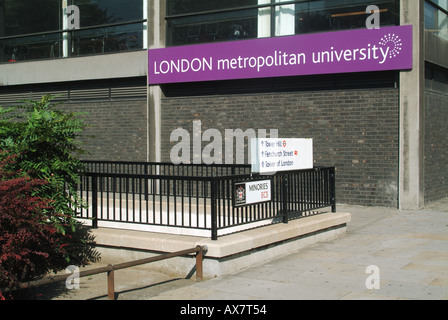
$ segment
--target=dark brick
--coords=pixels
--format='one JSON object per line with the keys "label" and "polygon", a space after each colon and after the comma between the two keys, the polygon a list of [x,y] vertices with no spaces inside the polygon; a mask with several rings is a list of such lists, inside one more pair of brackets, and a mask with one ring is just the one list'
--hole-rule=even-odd
{"label": "dark brick", "polygon": [[[398,192],[399,116],[398,89],[365,89],[361,90],[349,90],[306,92],[194,97],[166,98],[162,100],[162,149],[163,161],[170,161],[169,157],[172,146],[169,141],[171,132],[181,126],[192,134],[192,121],[202,120],[202,131],[212,128],[219,130],[224,138],[225,129],[278,129],[280,137],[293,138],[314,138],[315,164],[321,166],[335,166],[337,170],[337,202],[344,203],[366,205],[397,206]],[[203,143],[202,148],[209,144]]]}
{"label": "dark brick", "polygon": [[427,90],[425,95],[426,99],[425,104],[425,168],[424,182],[425,192],[425,203],[428,203],[445,198],[448,194],[448,104],[448,94],[444,94]]}
{"label": "dark brick", "polygon": [[90,153],[82,157],[87,160],[138,161],[147,161],[147,112],[146,101],[123,101],[111,102],[107,102],[66,103],[62,106],[66,110],[89,113],[85,118],[87,127],[84,133],[83,144],[83,148]]}

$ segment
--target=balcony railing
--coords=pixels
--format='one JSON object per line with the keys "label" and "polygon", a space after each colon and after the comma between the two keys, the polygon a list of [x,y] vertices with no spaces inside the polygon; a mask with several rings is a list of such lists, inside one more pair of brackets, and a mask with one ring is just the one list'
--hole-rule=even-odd
{"label": "balcony railing", "polygon": [[8,63],[52,59],[76,57],[112,53],[136,51],[146,49],[145,44],[146,30],[147,19],[129,21],[97,26],[92,26],[69,30],[62,30],[7,36],[0,36],[0,63]]}

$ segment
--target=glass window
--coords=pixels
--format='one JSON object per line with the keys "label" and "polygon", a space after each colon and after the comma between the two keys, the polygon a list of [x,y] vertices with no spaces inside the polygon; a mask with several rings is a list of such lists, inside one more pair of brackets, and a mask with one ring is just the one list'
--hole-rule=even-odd
{"label": "glass window", "polygon": [[143,33],[142,23],[137,23],[118,26],[113,26],[102,28],[89,29],[71,32],[71,37],[72,48],[71,56],[82,56],[87,55],[139,50],[143,48],[144,31]]}
{"label": "glass window", "polygon": [[447,12],[448,0],[441,0],[437,1],[425,1],[425,28],[429,31],[441,38],[448,40],[448,16]]}
{"label": "glass window", "polygon": [[[175,18],[168,18],[168,41],[170,45],[177,45],[221,41],[226,41],[252,38],[257,37],[257,18],[258,10],[253,6],[257,4],[257,0],[231,0],[227,1],[217,0],[172,0],[168,2],[168,15]],[[247,7],[250,9],[237,9]]]}
{"label": "glass window", "polygon": [[429,1],[431,2],[443,9],[446,10],[448,10],[448,0],[431,0],[433,1]]}
{"label": "glass window", "polygon": [[[147,0],[39,0],[0,0],[0,63],[59,58],[124,51],[129,51],[145,49],[147,45]],[[77,12],[71,9],[76,8]]]}
{"label": "glass window", "polygon": [[197,0],[170,0],[168,4],[168,15],[180,15],[194,13],[204,12],[209,11],[213,11],[225,9],[232,9],[240,7],[250,6],[256,4],[257,0]]}
{"label": "glass window", "polygon": [[257,38],[257,9],[250,9],[248,10],[234,11],[222,13],[216,13],[194,16],[189,16],[170,20],[168,25],[169,29],[169,43],[172,45],[177,45],[208,42],[237,40],[242,39]]}
{"label": "glass window", "polygon": [[344,0],[296,1],[292,4],[290,0],[249,0],[241,1],[193,0],[168,0],[168,45],[175,45],[256,38],[341,30],[366,27],[366,8],[370,5],[377,5],[381,11],[380,20],[382,26],[399,25],[399,0],[385,0],[381,1],[363,0],[352,1]]}
{"label": "glass window", "polygon": [[426,63],[425,68],[425,86],[426,90],[434,91],[439,92],[445,94],[448,92],[448,69],[428,63]]}
{"label": "glass window", "polygon": [[31,0],[4,0],[0,2],[3,13],[2,20],[4,23],[1,36],[9,36],[59,30],[60,26],[59,19],[61,7],[61,1],[49,0],[42,0],[38,2]]}
{"label": "glass window", "polygon": [[13,0],[0,0],[0,39],[3,37],[13,37],[8,39],[0,40],[0,63],[22,61],[27,60],[59,57],[60,53],[61,35],[57,34],[46,34],[40,35],[19,37],[23,35],[49,32],[61,29],[60,20],[61,1],[49,0],[45,0],[39,1],[36,9],[36,1],[28,0],[15,1]]}
{"label": "glass window", "polygon": [[350,29],[366,28],[366,20],[368,16],[366,13],[367,6],[372,5],[378,6],[380,10],[380,26],[388,26],[399,25],[399,1],[394,0],[386,1],[359,0],[357,1],[335,0],[331,1],[308,1],[296,4],[296,34],[332,31]]}
{"label": "glass window", "polygon": [[133,21],[142,19],[143,9],[143,0],[86,0],[71,0],[72,4],[78,6],[80,10],[81,27],[86,27],[102,25],[123,22]]}
{"label": "glass window", "polygon": [[[286,5],[280,5],[275,7],[275,35],[278,36],[292,35],[295,34],[295,4],[290,4]],[[276,0],[276,3],[280,3],[288,0]]]}
{"label": "glass window", "polygon": [[1,53],[1,62],[14,62],[35,60],[59,58],[62,54],[62,39],[61,34],[56,33],[50,34],[32,36],[28,36],[3,40],[0,41]]}
{"label": "glass window", "polygon": [[[80,56],[94,54],[100,54],[114,52],[138,50],[144,48],[144,39],[146,36],[143,22],[126,24],[121,23],[143,20],[143,0],[129,0],[125,1],[119,0],[73,0],[73,4],[79,7],[80,13],[80,22],[81,30],[70,32],[71,56]],[[107,25],[106,27],[82,29],[84,28]],[[121,24],[116,27],[115,24]]]}

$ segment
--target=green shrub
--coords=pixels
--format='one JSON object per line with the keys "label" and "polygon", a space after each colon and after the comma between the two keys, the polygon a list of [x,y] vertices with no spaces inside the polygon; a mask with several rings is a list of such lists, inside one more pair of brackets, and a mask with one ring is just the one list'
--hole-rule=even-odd
{"label": "green shrub", "polygon": [[[80,147],[79,140],[85,126],[80,113],[65,113],[57,108],[58,104],[52,103],[54,96],[45,96],[39,101],[24,100],[24,105],[7,108],[0,108],[0,163],[7,167],[2,168],[0,201],[3,205],[0,215],[0,232],[6,234],[17,234],[20,226],[20,234],[36,234],[35,241],[23,242],[23,248],[20,252],[20,241],[9,247],[11,254],[8,261],[28,261],[23,268],[15,268],[17,274],[12,274],[14,269],[8,269],[9,275],[7,279],[12,283],[40,275],[47,270],[60,270],[71,264],[80,266],[98,259],[98,254],[87,245],[91,237],[83,229],[81,223],[76,220],[77,213],[83,206],[76,189],[80,178],[78,173],[83,170],[83,165],[79,158],[83,151]],[[21,253],[32,252],[40,252],[43,254],[29,254],[25,260],[19,259],[14,250]],[[5,270],[0,269],[0,279],[7,274]],[[19,222],[27,219],[31,220],[29,224]],[[39,224],[42,229],[36,229]],[[4,254],[2,259],[7,259]],[[41,235],[43,239],[36,236]]]}
{"label": "green shrub", "polygon": [[43,180],[33,179],[18,171],[11,171],[15,156],[3,157],[0,163],[0,300],[2,297],[1,288],[15,288],[23,282],[29,281],[50,271],[55,270],[63,266],[67,253],[65,248],[70,244],[70,235],[63,236],[57,232],[54,226],[48,222],[52,216],[60,215],[52,208],[51,201],[31,195],[47,183]]}
{"label": "green shrub", "polygon": [[64,113],[56,108],[58,104],[51,104],[52,96],[45,96],[39,101],[26,100],[24,105],[4,109],[0,109],[0,149],[19,156],[16,160],[17,165],[16,169],[26,173],[32,178],[43,180],[47,182],[35,195],[45,199],[50,199],[57,212],[64,214],[64,218],[53,218],[53,222],[58,231],[64,234],[69,231],[74,233],[77,223],[72,219],[80,208],[82,204],[76,193],[76,186],[79,179],[79,172],[84,168],[78,157],[84,152],[80,147],[79,137],[83,130],[85,125],[79,113]]}

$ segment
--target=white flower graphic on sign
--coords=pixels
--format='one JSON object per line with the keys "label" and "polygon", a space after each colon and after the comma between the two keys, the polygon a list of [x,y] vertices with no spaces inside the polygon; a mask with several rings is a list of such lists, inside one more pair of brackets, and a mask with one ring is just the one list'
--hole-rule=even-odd
{"label": "white flower graphic on sign", "polygon": [[398,56],[401,52],[403,44],[402,41],[399,36],[398,36],[394,34],[388,34],[381,38],[381,39],[379,43],[380,45],[389,47],[389,58],[394,58]]}

